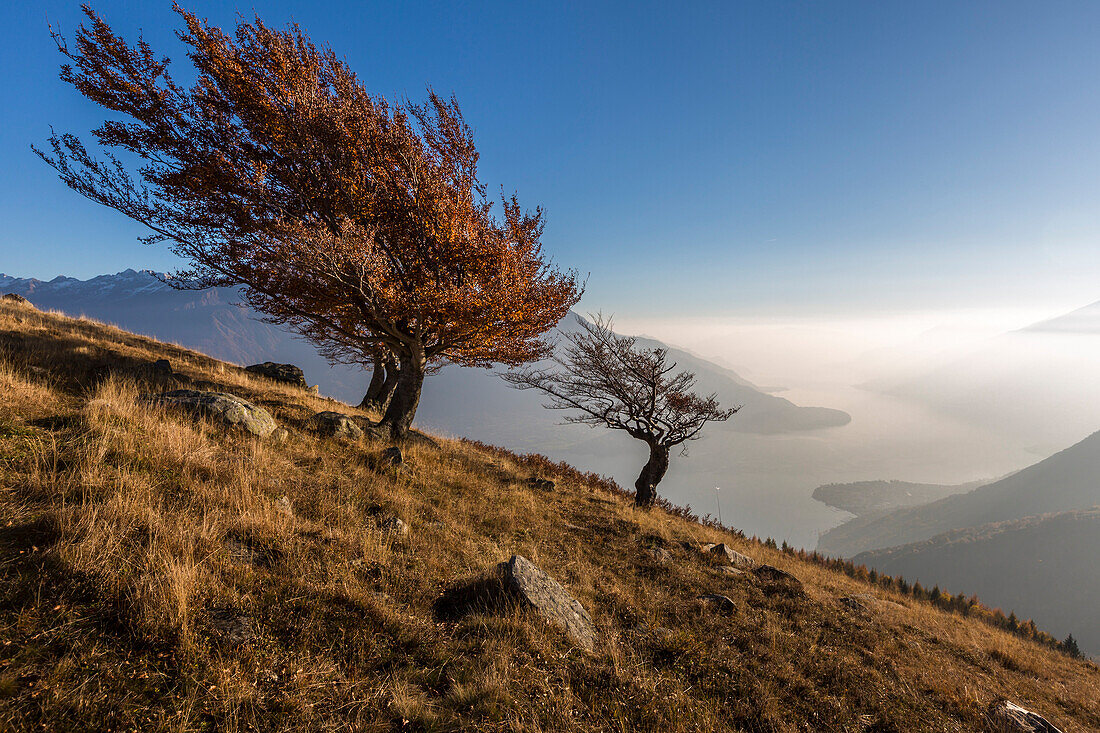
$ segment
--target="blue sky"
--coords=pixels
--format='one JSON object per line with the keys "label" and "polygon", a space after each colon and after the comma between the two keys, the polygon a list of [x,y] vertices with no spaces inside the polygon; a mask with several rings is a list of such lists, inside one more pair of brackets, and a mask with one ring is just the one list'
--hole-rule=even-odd
{"label": "blue sky", "polygon": [[[426,84],[457,95],[480,143],[483,179],[547,210],[546,246],[560,264],[591,274],[583,306],[636,318],[887,312],[905,309],[1032,306],[1058,311],[1100,298],[1100,3],[717,2],[713,3],[217,3],[195,0],[184,4],[224,27],[253,9],[272,25],[297,20],[315,39],[335,47],[375,93],[420,97]],[[80,19],[77,2],[12,3],[0,11],[0,171],[0,271],[19,276],[92,275],[131,267],[172,268],[170,255],[137,243],[138,226],[73,194],[28,149],[55,129],[86,134],[103,116],[57,79],[59,57],[47,33],[47,19],[70,36]],[[184,65],[169,1],[92,3],[115,28],[131,38],[142,29],[152,45]]]}

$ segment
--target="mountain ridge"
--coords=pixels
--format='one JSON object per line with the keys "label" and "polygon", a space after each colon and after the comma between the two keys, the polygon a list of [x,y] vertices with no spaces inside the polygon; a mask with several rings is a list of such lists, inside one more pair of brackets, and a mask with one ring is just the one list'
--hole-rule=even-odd
{"label": "mountain ridge", "polygon": [[818,548],[821,552],[851,558],[862,552],[920,542],[947,531],[1059,512],[1086,509],[1100,503],[1100,483],[1094,479],[1100,472],[1100,432],[1096,432],[1077,443],[1039,462],[997,481],[983,485],[974,490],[915,507],[901,509],[885,515],[851,521],[822,535]]}

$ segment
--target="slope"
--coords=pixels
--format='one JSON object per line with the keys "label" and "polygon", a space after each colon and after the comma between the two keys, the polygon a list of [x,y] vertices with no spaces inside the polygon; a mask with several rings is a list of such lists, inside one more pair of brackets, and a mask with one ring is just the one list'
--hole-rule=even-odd
{"label": "slope", "polygon": [[1072,446],[1017,473],[964,494],[955,495],[926,505],[898,510],[886,515],[855,519],[822,535],[817,549],[828,554],[851,557],[861,552],[921,541],[950,530],[1025,518],[1030,516],[1091,508],[1100,503],[1100,483],[1096,478],[1100,471],[1100,431]]}
{"label": "slope", "polygon": [[[713,507],[713,487],[719,485],[741,507],[753,534],[781,537],[805,546],[816,540],[818,531],[836,524],[834,513],[811,499],[806,488],[816,483],[817,465],[798,465],[805,444],[820,440],[819,431],[847,424],[850,416],[839,410],[801,406],[757,390],[733,372],[675,349],[672,356],[684,367],[697,372],[704,390],[717,392],[724,404],[740,404],[745,407],[729,422],[709,427],[701,441],[693,445],[691,459],[675,461],[662,487],[680,503]],[[367,375],[360,366],[329,366],[309,344],[259,320],[249,310],[233,305],[241,300],[235,290],[177,291],[145,272],[127,271],[83,281],[61,277],[49,282],[0,276],[0,291],[22,294],[41,308],[99,319],[133,331],[197,349],[220,359],[240,364],[269,361],[297,363],[312,383],[318,383],[323,394],[356,404],[366,389]],[[543,409],[540,395],[511,389],[491,370],[450,367],[427,379],[416,420],[419,426],[439,434],[463,437],[543,454],[593,472],[611,476],[624,485],[632,485],[645,461],[645,446],[626,436],[562,423],[562,414]],[[740,457],[735,470],[731,470],[730,455]],[[575,320],[566,318],[561,327],[572,328]]]}
{"label": "slope", "polygon": [[1028,616],[1060,637],[1073,633],[1085,654],[1100,655],[1100,622],[1095,609],[1100,608],[1100,576],[1096,571],[1096,558],[1100,557],[1100,508],[1031,518],[952,531],[923,542],[860,554],[853,561],[883,572],[920,581],[926,585],[939,584],[942,588],[961,589],[978,594],[984,602]]}
{"label": "slope", "polygon": [[[1054,650],[662,510],[639,514],[614,485],[541,460],[462,442],[418,440],[405,445],[400,470],[383,461],[385,443],[318,437],[309,418],[319,410],[357,411],[298,389],[268,382],[209,357],[98,324],[0,301],[0,548],[0,727],[19,730],[758,730],[976,730],[989,701],[1004,695],[1048,716],[1066,732],[1100,727],[1100,670]],[[533,612],[473,595],[465,616],[440,615],[440,598],[518,552],[558,579],[590,613],[598,634],[593,653],[583,652]],[[268,409],[288,433],[281,442],[253,437],[142,402],[138,395],[175,387],[227,391]],[[721,542],[789,574],[723,571],[715,555],[697,550],[701,542]],[[526,482],[533,474],[554,480],[552,491]],[[155,359],[170,359],[173,373],[148,368]],[[407,534],[392,531],[395,517],[412,527]],[[727,598],[716,605],[698,599],[709,592]]]}

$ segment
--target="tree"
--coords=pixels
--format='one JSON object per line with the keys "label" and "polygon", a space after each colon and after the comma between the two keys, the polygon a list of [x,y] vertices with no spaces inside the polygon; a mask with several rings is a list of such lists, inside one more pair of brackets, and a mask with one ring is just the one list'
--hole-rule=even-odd
{"label": "tree", "polygon": [[[426,103],[394,102],[368,94],[353,72],[327,47],[318,48],[296,24],[276,31],[259,20],[238,24],[232,36],[176,6],[186,28],[178,34],[198,75],[190,88],[176,83],[168,72],[169,59],[158,57],[142,38],[131,46],[88,7],[73,49],[55,33],[60,52],[68,59],[60,76],[86,97],[123,118],[107,120],[92,133],[108,153],[97,160],[75,135],[51,135],[52,154],[35,150],[74,191],[121,212],[151,229],[147,242],[165,242],[192,267],[170,280],[177,287],[242,286],[246,301],[269,320],[312,340],[329,359],[363,362],[379,347],[389,350],[398,362],[398,380],[382,420],[396,438],[409,430],[428,366],[446,361],[473,366],[522,364],[546,356],[550,345],[540,337],[563,317],[583,292],[573,271],[561,272],[542,255],[543,212],[523,210],[515,196],[503,197],[499,216],[477,175],[478,152],[455,98],[443,99],[430,89]],[[115,153],[142,161],[132,174]]]}
{"label": "tree", "polygon": [[565,421],[622,430],[649,446],[649,458],[635,483],[637,506],[651,507],[656,499],[656,487],[667,472],[671,448],[698,438],[706,422],[726,420],[741,408],[721,409],[715,394],[702,398],[693,392],[696,377],[689,372],[674,373],[677,365],[668,360],[667,350],[662,348],[649,349],[638,347],[635,338],[615,334],[610,321],[598,315],[592,323],[578,318],[579,330],[566,334],[561,351],[552,358],[552,366],[520,369],[504,374],[503,378],[519,390],[535,389],[549,396],[548,408],[575,411]]}
{"label": "tree", "polygon": [[1079,658],[1083,657],[1078,644],[1071,633],[1069,634],[1061,644],[1064,651],[1071,656],[1075,658]]}
{"label": "tree", "polygon": [[378,347],[371,352],[371,361],[372,377],[365,395],[359,405],[360,408],[369,409],[380,411],[385,410],[395,388],[398,377],[397,361],[392,353],[382,347]]}

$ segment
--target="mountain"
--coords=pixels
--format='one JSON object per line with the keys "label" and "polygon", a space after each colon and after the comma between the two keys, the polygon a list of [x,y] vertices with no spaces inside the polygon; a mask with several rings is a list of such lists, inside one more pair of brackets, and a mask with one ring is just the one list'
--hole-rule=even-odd
{"label": "mountain", "polygon": [[[664,496],[713,514],[714,486],[722,486],[727,504],[738,508],[737,523],[752,533],[786,539],[801,546],[812,544],[818,532],[836,523],[835,513],[808,497],[818,465],[799,464],[811,451],[823,452],[822,461],[832,457],[818,445],[821,433],[847,424],[851,417],[840,410],[801,406],[762,391],[733,371],[673,347],[669,354],[681,367],[695,372],[703,393],[716,392],[724,405],[743,405],[742,410],[726,423],[709,426],[701,440],[692,444],[690,460],[676,459],[660,488]],[[235,305],[241,300],[236,290],[177,291],[146,272],[130,270],[83,281],[61,276],[48,282],[0,275],[0,291],[20,294],[39,307],[99,319],[142,334],[194,348],[235,364],[269,361],[296,363],[323,394],[357,404],[366,388],[369,376],[359,367],[327,365],[310,344],[260,320],[246,308]],[[539,394],[514,390],[498,378],[499,371],[448,367],[426,380],[416,424],[441,434],[464,437],[495,444],[506,443],[515,450],[540,453],[613,478],[631,487],[645,461],[645,446],[623,434],[562,423],[562,413],[543,409]],[[576,313],[561,324],[562,329],[575,328]],[[655,339],[639,339],[644,346],[661,346]]]}
{"label": "mountain", "polygon": [[895,381],[878,379],[867,383],[862,387],[928,405],[943,413],[971,423],[977,428],[1000,432],[1007,442],[1033,447],[1044,455],[1081,437],[1100,425],[1100,319],[1100,301],[1067,314],[989,339],[965,354],[922,373]]}
{"label": "mountain", "polygon": [[[987,707],[1003,697],[1039,713],[1067,733],[1100,729],[1100,668],[1062,652],[1044,636],[1012,634],[981,613],[950,614],[892,584],[847,575],[835,566],[664,510],[637,511],[621,488],[571,468],[498,448],[419,434],[398,447],[368,434],[348,440],[320,434],[314,415],[337,410],[362,425],[371,416],[296,386],[275,383],[209,356],[109,327],[0,301],[0,729],[16,731],[605,731],[972,731],[984,729]],[[171,389],[222,391],[268,412],[268,437],[255,436],[148,398]],[[752,566],[733,567],[729,550],[752,559]]]}
{"label": "mountain", "polygon": [[857,482],[826,484],[815,489],[812,496],[815,500],[858,516],[879,515],[902,508],[926,504],[948,496],[970,491],[987,482],[979,481],[955,485],[916,483],[897,480],[875,480]]}
{"label": "mountain", "polygon": [[[257,315],[237,304],[242,300],[234,289],[216,288],[200,291],[176,290],[152,274],[131,269],[112,275],[103,275],[84,281],[62,276],[49,281],[16,278],[0,274],[0,291],[21,295],[40,308],[95,318],[136,332],[188,346],[236,363],[284,360],[298,364],[321,386],[321,392],[348,401],[360,399],[368,380],[360,367],[330,366],[319,357],[311,345],[261,321]],[[850,418],[840,410],[798,406],[785,399],[766,394],[728,368],[718,366],[684,350],[669,347],[656,340],[643,337],[638,342],[647,348],[664,347],[680,366],[696,373],[701,392],[717,392],[725,403],[744,405],[738,419],[722,425],[723,430],[766,434],[817,429],[847,424]],[[492,372],[451,366],[430,380],[430,391],[460,397],[458,405],[443,399],[426,400],[421,418],[446,430],[468,427],[466,418],[456,420],[455,412],[467,417],[479,405],[491,405],[497,416],[530,410],[534,395],[519,395],[513,402],[501,396],[517,394],[498,380],[485,378]],[[574,314],[561,325],[563,331],[573,330],[578,314]]]}
{"label": "mountain", "polygon": [[1037,323],[1022,329],[1022,331],[1032,333],[1071,333],[1093,335],[1100,335],[1100,301],[1094,303],[1058,317]]}
{"label": "mountain", "polygon": [[1088,509],[1100,503],[1100,431],[1069,448],[1016,473],[968,492],[916,507],[901,509],[886,515],[856,519],[827,532],[819,539],[818,550],[831,555],[851,557],[862,552],[927,540],[946,531],[1021,519],[1044,514]]}
{"label": "mountain", "polygon": [[1059,513],[951,531],[922,542],[858,554],[853,561],[885,573],[919,581],[927,587],[937,583],[945,591],[975,593],[988,605],[1014,611],[1022,618],[1029,617],[1061,638],[1072,633],[1085,654],[1100,655],[1100,577],[1095,564],[1100,555],[1100,509]]}

